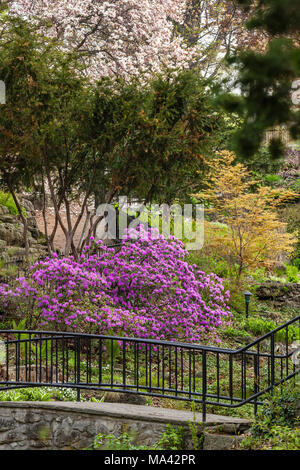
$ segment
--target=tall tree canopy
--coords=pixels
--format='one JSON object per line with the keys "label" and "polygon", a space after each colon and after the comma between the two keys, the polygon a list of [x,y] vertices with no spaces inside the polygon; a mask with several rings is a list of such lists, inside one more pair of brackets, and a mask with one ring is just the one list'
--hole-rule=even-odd
{"label": "tall tree canopy", "polygon": [[184,0],[114,0],[33,0],[14,0],[9,3],[11,12],[34,21],[46,20],[51,26],[51,34],[62,42],[65,47],[84,53],[90,75],[96,78],[109,75],[128,76],[141,72],[147,73],[160,71],[163,67],[177,66],[186,67],[193,55],[193,48],[187,48],[182,37],[174,35],[174,22],[181,23],[183,18],[185,4]]}
{"label": "tall tree canopy", "polygon": [[[89,198],[96,197],[98,203],[109,203],[119,195],[131,196],[147,202],[164,200],[170,202],[179,196],[186,196],[190,191],[187,185],[204,166],[203,154],[216,144],[217,135],[222,128],[222,117],[212,109],[208,83],[192,71],[170,72],[156,75],[150,80],[127,80],[120,78],[103,77],[96,82],[83,76],[79,53],[62,52],[59,41],[45,37],[37,27],[18,17],[11,18],[7,16],[0,19],[0,76],[7,84],[7,102],[0,111],[0,179],[13,195],[21,187],[27,185],[39,187],[43,192],[46,181],[50,191],[56,217],[56,228],[59,223],[66,238],[66,252],[71,248],[77,253],[73,241],[75,233],[89,205]],[[81,208],[78,219],[73,223],[70,216],[70,205],[75,199]],[[60,218],[60,209],[63,205],[66,209],[67,225]],[[53,240],[54,232],[48,236],[50,245]],[[91,226],[92,234],[97,220]]]}
{"label": "tall tree canopy", "polygon": [[234,0],[186,0],[186,5],[182,24],[178,24],[176,29],[184,38],[186,43],[191,47],[197,47],[198,54],[197,61],[193,61],[193,66],[197,66],[202,75],[208,77],[216,76],[220,72],[224,71],[225,63],[224,59],[227,54],[242,48],[249,47],[253,49],[260,50],[265,47],[268,37],[267,33],[257,30],[249,31],[245,26],[246,21],[250,18],[252,9],[246,10]]}
{"label": "tall tree canopy", "polygon": [[244,11],[235,1],[228,0],[98,0],[7,0],[11,12],[22,17],[38,23],[46,21],[51,27],[51,34],[58,39],[70,50],[76,50],[85,54],[85,59],[90,75],[97,78],[101,76],[114,75],[126,77],[142,72],[147,75],[172,67],[190,68],[196,66],[203,77],[216,75],[224,64],[222,60],[228,52],[246,44],[252,47],[261,47],[265,41],[262,33],[246,31],[244,24],[250,13]]}

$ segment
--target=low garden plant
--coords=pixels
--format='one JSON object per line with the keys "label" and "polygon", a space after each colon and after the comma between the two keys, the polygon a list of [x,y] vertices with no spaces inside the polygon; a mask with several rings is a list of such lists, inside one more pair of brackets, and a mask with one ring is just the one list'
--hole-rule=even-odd
{"label": "low garden plant", "polygon": [[[0,191],[0,206],[5,206],[8,210],[10,214],[14,215],[18,215],[18,210],[11,194]],[[26,212],[24,208],[23,209],[23,213],[26,214]]]}
{"label": "low garden plant", "polygon": [[300,436],[299,419],[296,415],[296,404],[299,399],[299,387],[292,389],[290,385],[284,390],[277,391],[273,396],[269,395],[266,405],[260,410],[252,427],[249,434],[241,443],[241,448],[249,450],[298,450],[300,446]]}
{"label": "low garden plant", "polygon": [[41,387],[40,387],[33,388],[28,388],[4,391],[0,391],[0,401],[76,401],[77,395],[75,390],[68,388]]}
{"label": "low garden plant", "polygon": [[125,432],[119,436],[99,434],[95,438],[92,446],[92,450],[184,450],[184,432],[182,427],[173,428],[169,423],[158,441],[151,446],[141,445],[136,444],[137,435],[134,433],[127,433]]}

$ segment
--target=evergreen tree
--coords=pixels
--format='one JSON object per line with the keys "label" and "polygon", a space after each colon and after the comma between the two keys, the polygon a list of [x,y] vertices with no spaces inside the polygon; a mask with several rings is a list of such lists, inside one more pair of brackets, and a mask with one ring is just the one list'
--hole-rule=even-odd
{"label": "evergreen tree", "polygon": [[[253,8],[253,14],[247,25],[250,30],[263,30],[270,38],[267,50],[263,53],[251,50],[245,50],[236,55],[229,58],[230,64],[238,69],[238,77],[233,85],[241,90],[241,95],[229,93],[222,94],[220,98],[221,103],[226,109],[239,114],[243,119],[243,126],[236,132],[234,140],[234,148],[239,155],[247,158],[251,156],[258,150],[267,129],[281,125],[285,125],[293,139],[299,138],[300,132],[300,112],[295,103],[296,88],[300,74],[300,9],[299,0],[260,0],[256,3],[252,0],[239,0],[237,1],[247,9]],[[276,138],[270,141],[270,149],[272,156],[276,158],[283,154],[283,146],[281,141]]]}

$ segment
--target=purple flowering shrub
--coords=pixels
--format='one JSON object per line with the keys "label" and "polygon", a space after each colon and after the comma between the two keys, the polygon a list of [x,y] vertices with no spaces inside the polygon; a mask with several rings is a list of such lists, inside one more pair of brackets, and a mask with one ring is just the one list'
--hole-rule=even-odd
{"label": "purple flowering shrub", "polygon": [[[4,308],[16,308],[23,314],[28,315],[32,312],[28,327],[41,327],[45,329],[70,331],[71,330],[147,338],[193,342],[197,343],[205,336],[210,335],[217,339],[216,329],[230,317],[228,303],[229,291],[225,292],[221,279],[214,274],[206,274],[198,269],[196,265],[189,265],[185,260],[188,253],[184,248],[183,243],[174,238],[168,241],[161,235],[150,235],[142,229],[136,231],[131,229],[119,252],[105,246],[100,242],[93,243],[94,251],[88,246],[77,262],[71,257],[60,259],[55,254],[31,266],[30,276],[17,279],[15,287],[4,286],[0,287],[0,302]],[[133,242],[129,235],[137,237]]]}

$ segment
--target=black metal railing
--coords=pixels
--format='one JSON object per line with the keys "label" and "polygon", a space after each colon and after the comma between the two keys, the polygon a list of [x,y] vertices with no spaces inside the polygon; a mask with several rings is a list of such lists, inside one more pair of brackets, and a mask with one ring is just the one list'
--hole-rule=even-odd
{"label": "black metal railing", "polygon": [[295,377],[299,371],[292,359],[294,354],[290,344],[299,333],[300,323],[300,315],[239,350],[233,350],[208,346],[154,340],[61,332],[0,330],[0,391],[26,387],[43,386],[66,387],[77,389],[77,399],[80,400],[80,391],[84,389],[130,393],[171,399],[191,401],[202,404],[203,421],[205,421],[207,405],[235,408],[249,403],[254,405],[255,413],[258,405],[262,404],[261,396],[282,383]]}

